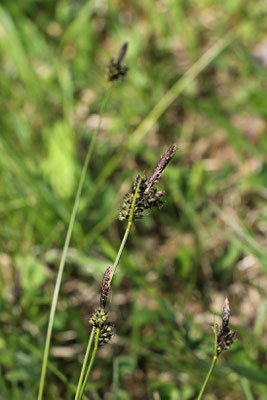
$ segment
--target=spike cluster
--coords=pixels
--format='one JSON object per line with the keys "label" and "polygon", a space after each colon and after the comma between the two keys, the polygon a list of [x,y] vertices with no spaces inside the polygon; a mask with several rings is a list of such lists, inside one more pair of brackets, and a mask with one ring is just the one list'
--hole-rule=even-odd
{"label": "spike cluster", "polygon": [[92,325],[96,328],[101,328],[106,322],[108,314],[106,313],[104,309],[100,308],[90,317],[89,322]]}
{"label": "spike cluster", "polygon": [[105,310],[107,300],[109,291],[110,283],[110,278],[112,270],[112,266],[108,266],[104,274],[101,290],[100,297],[100,305],[98,310],[90,317],[89,322],[92,325],[96,328],[100,330],[98,343],[101,345],[107,343],[111,340],[113,332],[112,326],[108,321],[108,314]]}
{"label": "spike cluster", "polygon": [[117,59],[111,58],[111,59],[107,67],[108,73],[108,78],[107,76],[108,81],[114,81],[122,78],[126,76],[129,67],[121,65],[121,63],[126,53],[128,47],[128,43],[126,41],[121,48],[118,56]]}
{"label": "spike cluster", "polygon": [[160,198],[164,195],[164,191],[157,191],[157,189],[153,187],[155,183],[157,183],[165,168],[175,153],[176,147],[177,146],[173,145],[162,155],[155,169],[151,175],[148,182],[146,176],[142,177],[138,176],[129,193],[124,196],[121,208],[119,215],[119,220],[129,219],[130,212],[136,189],[138,184],[141,178],[141,181],[137,195],[134,210],[134,220],[137,219],[142,218],[144,210],[150,209],[153,207],[159,207],[163,204]]}
{"label": "spike cluster", "polygon": [[[168,163],[174,155],[176,148],[174,144],[163,154],[149,179],[147,180],[146,176],[142,177],[138,176],[130,192],[125,195],[119,217],[120,220],[129,219],[132,204],[135,197],[137,187],[139,187],[135,202],[133,213],[133,218],[136,219],[141,218],[144,210],[150,209],[153,207],[158,207],[162,205],[162,201],[160,199],[164,193],[163,191],[158,191],[152,186],[158,182],[161,175]],[[102,344],[107,343],[111,340],[112,334],[112,325],[107,321],[108,315],[105,310],[109,291],[112,272],[112,267],[108,266],[105,272],[101,288],[99,308],[89,319],[90,324],[99,330],[99,345]],[[120,64],[127,50],[127,43],[122,48],[116,61],[112,60],[112,62],[121,67]]]}
{"label": "spike cluster", "polygon": [[236,331],[229,328],[230,312],[230,310],[228,298],[226,298],[225,301],[222,314],[222,325],[217,335],[217,355],[219,355],[222,351],[227,350],[228,350],[231,345],[234,341],[236,335]]}
{"label": "spike cluster", "polygon": [[111,339],[113,334],[113,329],[110,323],[108,322],[104,325],[103,325],[100,331],[99,340],[99,345],[102,345],[110,342]]}

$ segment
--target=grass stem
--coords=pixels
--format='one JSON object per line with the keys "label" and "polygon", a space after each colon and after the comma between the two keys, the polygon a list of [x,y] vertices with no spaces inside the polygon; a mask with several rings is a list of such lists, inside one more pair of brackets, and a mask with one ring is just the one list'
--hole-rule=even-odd
{"label": "grass stem", "polygon": [[110,285],[116,271],[120,258],[126,242],[131,228],[133,223],[134,217],[134,210],[137,197],[142,178],[143,177],[140,177],[136,188],[129,215],[129,218],[126,230],[123,237],[122,241],[114,263],[113,266],[110,278]]}
{"label": "grass stem", "polygon": [[[75,400],[80,400],[83,394],[90,372],[92,368],[98,346],[98,343],[100,331],[100,328],[93,328],[90,335],[87,348],[86,353],[83,364],[76,393]],[[134,213],[135,205],[142,178],[140,177],[137,185],[131,206],[128,223],[119,249],[113,266],[109,282],[109,287],[111,284],[111,282],[114,275],[124,248],[131,228],[133,223],[134,217]],[[95,342],[94,350],[93,350],[85,378],[81,387],[81,384],[84,374],[85,369],[89,355],[90,350],[92,341],[92,336],[95,332],[96,329]]]}
{"label": "grass stem", "polygon": [[218,356],[217,355],[217,329],[215,321],[215,314],[214,317],[214,353],[212,362],[210,368],[203,384],[199,394],[197,400],[201,400],[202,398],[207,385],[212,374],[217,361]]}
{"label": "grass stem", "polygon": [[96,331],[94,346],[94,348],[92,354],[87,371],[86,372],[85,378],[83,382],[82,386],[80,390],[79,397],[77,397],[77,400],[81,400],[85,389],[86,384],[88,380],[94,361],[95,357],[98,347],[99,340],[100,328],[97,328]]}
{"label": "grass stem", "polygon": [[66,236],[61,259],[58,272],[54,291],[51,305],[48,325],[44,350],[41,374],[39,388],[38,396],[38,400],[42,400],[43,396],[47,365],[51,341],[52,332],[54,323],[56,307],[57,303],[63,275],[68,250],[70,242],[74,224],[80,201],[81,194],[85,179],[86,174],[90,160],[94,147],[97,135],[99,131],[103,112],[110,94],[112,86],[110,86],[106,93],[100,108],[98,124],[96,129],[94,133],[89,147],[87,153],[83,167],[78,187],[76,194],[71,216]]}
{"label": "grass stem", "polygon": [[95,327],[92,327],[91,333],[89,339],[87,347],[86,352],[83,363],[79,379],[78,385],[76,390],[75,399],[75,400],[79,400],[80,396],[80,392],[82,385],[83,380],[85,371],[89,356],[91,347],[95,333],[96,329]]}

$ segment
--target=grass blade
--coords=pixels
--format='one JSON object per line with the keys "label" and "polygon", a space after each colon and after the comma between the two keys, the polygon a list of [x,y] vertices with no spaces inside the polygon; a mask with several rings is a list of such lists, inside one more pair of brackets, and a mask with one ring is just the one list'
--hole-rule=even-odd
{"label": "grass blade", "polygon": [[43,396],[44,387],[47,365],[52,333],[55,316],[56,307],[58,299],[61,284],[66,260],[67,253],[69,246],[73,228],[76,217],[81,196],[82,189],[84,184],[86,173],[92,153],[94,148],[96,137],[100,127],[101,119],[102,114],[107,101],[111,90],[111,85],[104,99],[100,110],[99,117],[98,125],[95,131],[90,144],[86,157],[82,171],[77,191],[69,224],[62,255],[58,272],[54,291],[52,301],[47,332],[42,366],[38,396],[38,400],[42,400]]}

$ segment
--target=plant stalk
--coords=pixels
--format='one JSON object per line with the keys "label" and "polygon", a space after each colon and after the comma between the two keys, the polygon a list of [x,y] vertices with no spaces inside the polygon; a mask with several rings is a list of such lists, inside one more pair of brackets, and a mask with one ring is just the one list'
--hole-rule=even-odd
{"label": "plant stalk", "polygon": [[[98,342],[99,338],[100,330],[99,328],[93,328],[90,335],[88,343],[87,349],[82,368],[76,393],[75,400],[80,400],[82,396],[91,370],[94,362],[95,356],[98,346]],[[137,197],[141,182],[142,178],[140,176],[135,192],[133,200],[131,206],[128,223],[119,249],[113,266],[109,282],[109,286],[110,286],[117,267],[122,253],[124,248],[131,228],[133,223],[134,217],[134,210]],[[84,381],[81,387],[81,384],[84,374],[85,369],[89,355],[88,347],[90,351],[92,339],[92,335],[93,329],[96,329],[95,344],[91,357]]]}
{"label": "plant stalk", "polygon": [[133,223],[134,217],[134,210],[137,197],[141,182],[142,178],[143,177],[140,177],[135,192],[130,211],[129,216],[127,227],[122,240],[121,244],[114,263],[113,266],[110,278],[109,285],[110,286],[121,256],[123,250],[129,234],[131,228]]}
{"label": "plant stalk", "polygon": [[90,160],[94,147],[97,135],[99,131],[103,112],[110,94],[112,86],[107,90],[107,91],[100,108],[98,124],[96,129],[94,133],[89,147],[87,152],[75,198],[71,216],[66,236],[61,259],[58,272],[54,291],[51,306],[48,325],[45,344],[39,388],[38,396],[38,400],[42,400],[43,396],[47,365],[49,353],[54,322],[57,303],[62,280],[68,250],[70,242],[74,224],[79,205],[86,174]]}
{"label": "plant stalk", "polygon": [[79,379],[78,385],[76,390],[75,399],[75,400],[79,400],[80,396],[80,392],[84,376],[85,371],[89,356],[91,347],[95,333],[96,329],[95,327],[92,327],[91,333],[89,339],[87,347],[86,352],[83,363]]}
{"label": "plant stalk", "polygon": [[88,368],[86,372],[85,378],[82,385],[79,396],[79,397],[76,399],[81,400],[85,389],[86,384],[94,362],[95,357],[98,347],[100,331],[100,328],[97,328],[96,331],[94,347],[89,364]]}
{"label": "plant stalk", "polygon": [[217,361],[218,356],[217,355],[217,329],[215,321],[215,314],[214,316],[214,350],[213,359],[208,373],[203,384],[199,394],[197,400],[201,400],[207,385],[212,374]]}

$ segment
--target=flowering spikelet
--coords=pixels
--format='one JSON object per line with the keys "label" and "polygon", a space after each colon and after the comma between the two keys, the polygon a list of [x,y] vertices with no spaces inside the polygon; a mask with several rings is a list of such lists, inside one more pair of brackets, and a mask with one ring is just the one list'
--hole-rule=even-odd
{"label": "flowering spikelet", "polygon": [[222,314],[222,325],[218,333],[217,338],[217,355],[218,355],[224,350],[228,350],[230,346],[234,341],[234,339],[236,335],[236,331],[230,329],[228,325],[229,325],[230,315],[230,310],[228,298],[226,298],[225,301]]}
{"label": "flowering spikelet", "polygon": [[105,309],[107,299],[109,290],[110,278],[111,273],[112,269],[110,265],[106,270],[104,276],[101,289],[100,300],[100,308]]}
{"label": "flowering spikelet", "polygon": [[107,321],[108,315],[104,310],[103,308],[100,308],[90,317],[89,322],[90,324],[97,329],[99,329],[99,345],[101,345],[107,343],[111,340],[113,334],[113,330],[111,324]]}
{"label": "flowering spikelet", "polygon": [[106,322],[108,314],[103,310],[105,309],[100,308],[90,317],[89,322],[92,325],[96,328],[101,328]]}
{"label": "flowering spikelet", "polygon": [[90,317],[89,322],[92,325],[97,329],[99,329],[99,345],[107,343],[111,340],[112,336],[112,328],[111,324],[107,321],[108,319],[108,314],[105,310],[110,284],[110,279],[112,270],[112,266],[108,266],[104,274],[101,290],[100,297],[100,306],[98,310]]}
{"label": "flowering spikelet", "polygon": [[128,70],[128,66],[122,66],[121,63],[126,53],[128,47],[128,43],[126,41],[121,48],[118,56],[117,59],[112,58],[109,63],[107,67],[108,71],[108,81],[112,81],[117,80],[126,76]]}
{"label": "flowering spikelet", "polygon": [[144,206],[143,202],[144,194],[146,187],[146,182],[147,178],[145,176],[141,178],[138,174],[135,182],[132,187],[130,193],[125,194],[123,201],[122,206],[119,217],[120,220],[128,219],[129,217],[130,212],[132,203],[134,198],[135,192],[140,180],[141,179],[141,181],[137,195],[135,203],[134,212],[134,219],[142,218],[141,217],[145,207]]}
{"label": "flowering spikelet", "polygon": [[146,176],[142,177],[138,176],[129,193],[124,196],[119,216],[119,220],[124,220],[129,218],[131,207],[134,197],[137,186],[141,178],[141,180],[135,204],[133,218],[136,219],[142,218],[143,211],[149,209],[153,207],[159,207],[163,204],[160,198],[164,195],[164,191],[157,191],[157,189],[152,186],[157,183],[163,171],[175,153],[176,147],[177,146],[173,145],[162,155],[155,169],[151,175],[148,182]]}
{"label": "flowering spikelet", "polygon": [[100,331],[99,338],[99,345],[102,345],[107,343],[111,340],[113,333],[113,329],[110,323],[107,322],[101,329]]}

